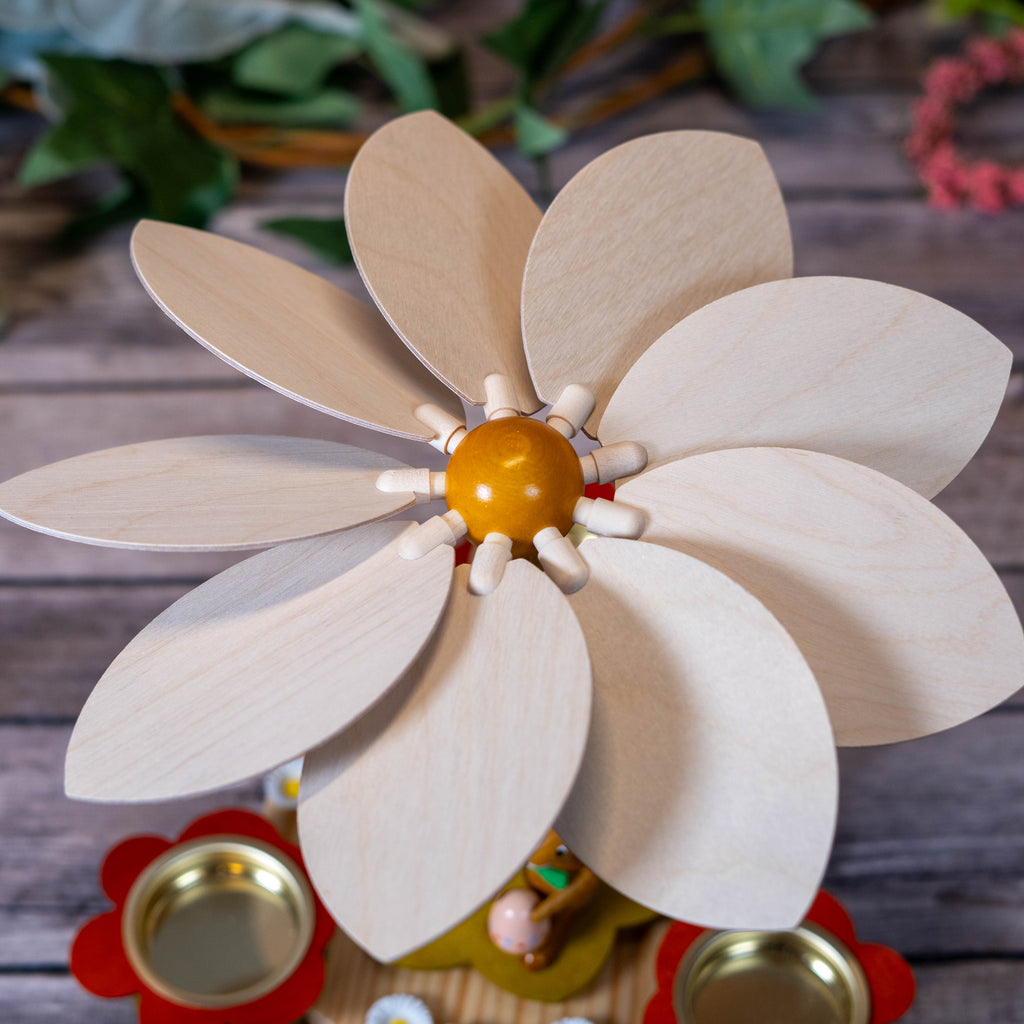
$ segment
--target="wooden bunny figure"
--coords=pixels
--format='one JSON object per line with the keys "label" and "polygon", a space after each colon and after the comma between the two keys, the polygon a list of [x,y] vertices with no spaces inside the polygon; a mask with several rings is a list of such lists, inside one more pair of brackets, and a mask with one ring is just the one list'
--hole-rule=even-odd
{"label": "wooden bunny figure", "polygon": [[543,943],[536,949],[522,955],[523,966],[530,970],[540,970],[548,966],[555,960],[565,943],[573,915],[591,900],[599,885],[596,875],[571,853],[553,829],[542,844],[533,854],[525,869],[528,884],[543,897],[531,913],[531,919],[536,922],[551,920],[551,928]]}

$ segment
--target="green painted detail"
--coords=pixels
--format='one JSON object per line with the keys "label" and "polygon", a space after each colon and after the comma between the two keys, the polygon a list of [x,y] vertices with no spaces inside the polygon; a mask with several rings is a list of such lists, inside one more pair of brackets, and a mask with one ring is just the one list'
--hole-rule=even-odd
{"label": "green painted detail", "polygon": [[568,872],[564,870],[547,866],[538,866],[531,864],[529,868],[556,890],[561,890],[565,889],[569,882],[570,876]]}

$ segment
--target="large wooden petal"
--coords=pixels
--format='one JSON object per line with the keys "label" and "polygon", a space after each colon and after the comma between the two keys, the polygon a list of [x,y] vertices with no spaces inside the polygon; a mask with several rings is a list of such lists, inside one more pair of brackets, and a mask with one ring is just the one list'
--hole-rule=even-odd
{"label": "large wooden petal", "polygon": [[763,152],[755,142],[715,132],[681,131],[653,135],[625,143],[594,160],[567,184],[546,213],[529,252],[522,293],[523,329],[530,370],[540,396],[553,402],[567,383],[583,384],[595,394],[597,403],[586,429],[594,437],[608,399],[630,366],[668,328],[693,311],[723,295],[765,281],[790,276],[792,269],[790,234],[781,195]]}
{"label": "large wooden petal", "polygon": [[586,648],[578,624],[559,589],[525,560],[509,563],[499,588],[487,597],[472,596],[468,590],[469,567],[458,568],[449,606],[430,646],[402,683],[355,725],[306,757],[300,789],[299,828],[305,860],[317,889],[333,916],[354,939],[378,959],[393,960],[434,939],[471,913],[516,872],[549,829],[570,790],[584,750],[590,720],[591,682]]}
{"label": "large wooden petal", "polygon": [[767,448],[748,448],[700,455],[661,466],[621,487],[621,499],[644,510],[650,521],[643,538],[684,551],[720,569],[756,596],[776,615],[803,651],[824,693],[838,741],[842,745],[876,744],[913,738],[951,727],[1001,702],[1024,683],[1024,636],[1010,601],[998,577],[969,538],[930,502],[891,478],[858,464],[813,452]]}
{"label": "large wooden petal", "polygon": [[385,523],[274,548],[232,567],[176,602],[142,631],[114,661],[87,701],[72,735],[66,760],[66,786],[69,797],[115,801],[166,799],[229,785],[288,761],[328,738],[376,701],[398,679],[428,641],[444,605],[451,581],[452,549],[444,545],[414,562],[400,558],[396,538],[408,524]]}
{"label": "large wooden petal", "polygon": [[607,882],[640,903],[673,917],[712,927],[770,929],[795,926],[816,895],[829,853],[836,815],[837,773],[835,750],[826,710],[809,667],[784,629],[756,599],[716,570],[677,552],[636,541],[592,539],[579,548],[590,569],[589,583],[569,599],[585,634],[593,665],[594,709],[590,739],[577,783],[555,827],[570,849]]}
{"label": "large wooden petal", "polygon": [[991,334],[962,313],[919,293],[879,282],[839,277],[808,277],[766,283],[719,299],[670,328],[632,367],[613,396],[601,424],[602,441],[633,440],[646,446],[650,467],[680,456],[727,448],[769,445],[820,451],[871,466],[932,497],[967,463],[989,430],[1003,398],[1013,355]]}
{"label": "large wooden petal", "polygon": [[461,418],[463,409],[457,399],[413,359],[376,311],[328,282],[288,262],[244,244],[206,232],[166,223],[142,220],[133,233],[130,251],[137,274],[157,304],[195,340],[238,369],[281,393],[334,416],[395,435],[429,440],[433,432],[414,417],[413,410],[422,403],[437,404]]}
{"label": "large wooden petal", "polygon": [[356,262],[367,288],[391,325],[425,364],[463,398],[478,405],[485,402],[483,380],[490,373],[502,373],[513,379],[522,411],[535,412],[539,407],[523,353],[519,301],[524,265],[541,213],[525,191],[482,145],[434,112],[420,112],[392,120],[372,135],[360,150],[350,171],[345,196],[346,225]]}
{"label": "large wooden petal", "polygon": [[148,442],[99,451],[41,467],[0,484],[0,514],[24,526],[56,536],[102,546],[180,551],[229,550],[262,547],[337,531],[384,518],[414,504],[414,494],[379,492],[374,484],[381,470],[403,466],[395,460],[350,446],[320,440],[239,435],[195,437]]}

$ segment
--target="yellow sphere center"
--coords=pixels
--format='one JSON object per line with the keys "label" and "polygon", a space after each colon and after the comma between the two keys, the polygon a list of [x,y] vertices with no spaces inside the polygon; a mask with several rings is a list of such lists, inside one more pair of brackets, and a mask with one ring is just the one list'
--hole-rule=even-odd
{"label": "yellow sphere center", "polygon": [[533,537],[542,529],[553,526],[564,534],[572,527],[574,506],[585,491],[582,471],[577,453],[562,434],[540,421],[523,417],[512,417],[485,422],[467,434],[450,458],[445,477],[446,499],[449,508],[458,511],[466,523],[470,540],[480,544],[489,532],[501,533],[513,540],[512,557],[528,556],[533,550]]}

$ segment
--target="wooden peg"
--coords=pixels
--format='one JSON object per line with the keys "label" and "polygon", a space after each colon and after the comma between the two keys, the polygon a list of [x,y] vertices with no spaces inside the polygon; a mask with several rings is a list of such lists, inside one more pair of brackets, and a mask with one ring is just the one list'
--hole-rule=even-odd
{"label": "wooden peg", "polygon": [[512,540],[504,534],[493,532],[487,534],[483,541],[477,548],[471,566],[468,586],[471,593],[482,596],[492,593],[498,586],[503,576],[506,564],[511,558]]}
{"label": "wooden peg", "polygon": [[595,449],[580,458],[585,484],[596,483],[603,484],[634,475],[642,471],[647,466],[647,453],[644,447],[632,441],[621,441]]}
{"label": "wooden peg", "polygon": [[512,379],[505,374],[494,373],[487,376],[484,381],[486,400],[484,409],[487,420],[515,417],[520,415],[519,403],[514,383]]}
{"label": "wooden peg", "polygon": [[428,442],[434,447],[445,454],[451,454],[466,435],[467,431],[465,424],[454,416],[437,406],[429,403],[425,403],[417,407],[414,411],[415,418],[434,431],[434,437]]}
{"label": "wooden peg", "polygon": [[564,388],[560,396],[546,416],[547,423],[571,440],[594,411],[595,399],[592,392],[578,384],[571,384]]}
{"label": "wooden peg", "polygon": [[447,544],[454,547],[466,534],[467,530],[466,524],[461,515],[455,510],[450,510],[440,516],[435,516],[404,534],[400,541],[399,552],[404,559],[409,560],[418,559],[441,544]]}
{"label": "wooden peg", "polygon": [[547,527],[537,533],[533,539],[542,566],[550,578],[567,594],[576,593],[586,582],[589,575],[589,569],[571,540],[553,527]]}
{"label": "wooden peg", "polygon": [[635,539],[640,537],[645,527],[645,517],[641,511],[622,502],[609,500],[601,498],[593,499],[581,497],[576,504],[573,514],[573,521],[593,533],[604,536]]}
{"label": "wooden peg", "polygon": [[417,503],[422,503],[445,497],[445,472],[433,472],[427,469],[404,468],[384,471],[376,479],[376,489],[384,493],[411,492],[416,495]]}

